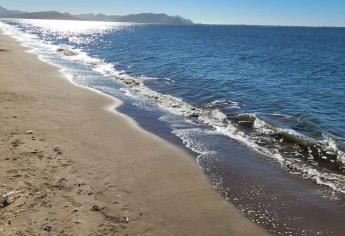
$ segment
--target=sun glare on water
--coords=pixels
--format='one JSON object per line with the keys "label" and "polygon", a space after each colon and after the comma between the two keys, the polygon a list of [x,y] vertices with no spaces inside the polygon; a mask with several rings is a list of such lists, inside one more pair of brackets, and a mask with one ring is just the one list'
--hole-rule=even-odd
{"label": "sun glare on water", "polygon": [[132,23],[108,22],[84,21],[57,20],[21,20],[20,19],[21,23],[32,25],[43,29],[48,31],[60,33],[63,32],[69,34],[87,34],[102,33],[108,31],[115,31],[135,25]]}

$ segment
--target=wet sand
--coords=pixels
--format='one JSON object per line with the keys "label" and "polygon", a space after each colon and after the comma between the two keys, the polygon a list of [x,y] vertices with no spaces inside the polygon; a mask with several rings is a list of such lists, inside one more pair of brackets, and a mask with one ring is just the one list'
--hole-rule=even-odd
{"label": "wet sand", "polygon": [[1,194],[14,190],[21,190],[19,198],[5,208],[0,208],[0,235],[194,235],[267,235],[264,231],[239,214],[235,208],[216,193],[189,154],[154,135],[143,130],[132,120],[118,113],[110,112],[110,108],[120,105],[119,102],[91,91],[73,85],[54,67],[39,61],[36,56],[24,52],[24,48],[8,36],[0,35],[0,190]]}
{"label": "wet sand", "polygon": [[[274,235],[336,235],[344,235],[345,227],[345,197],[343,193],[334,191],[329,187],[321,185],[295,174],[290,173],[281,167],[280,163],[251,149],[244,145],[223,135],[212,135],[212,139],[205,136],[202,143],[210,144],[209,150],[217,150],[218,155],[206,156],[198,156],[198,162],[210,180],[220,193],[233,204],[245,215]],[[132,104],[124,103],[118,110],[133,117],[142,127],[187,150],[184,144],[176,137],[164,122],[158,122],[159,115],[153,113],[142,115],[139,110],[134,110]]]}

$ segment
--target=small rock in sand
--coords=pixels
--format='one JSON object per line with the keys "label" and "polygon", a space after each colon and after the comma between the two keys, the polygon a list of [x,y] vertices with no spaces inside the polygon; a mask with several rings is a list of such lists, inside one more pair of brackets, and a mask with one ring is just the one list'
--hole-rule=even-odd
{"label": "small rock in sand", "polygon": [[22,144],[24,144],[21,140],[17,139],[13,141],[12,140],[11,145],[14,147],[16,147]]}
{"label": "small rock in sand", "polygon": [[103,207],[99,207],[101,206],[94,205],[90,210],[94,212],[99,212],[103,210],[105,208]]}
{"label": "small rock in sand", "polygon": [[45,225],[43,228],[43,230],[47,232],[51,232],[52,228],[52,226],[50,225]]}
{"label": "small rock in sand", "polygon": [[36,149],[30,152],[33,154],[35,154],[39,153],[39,150]]}
{"label": "small rock in sand", "polygon": [[55,150],[53,151],[57,153],[57,155],[61,155],[62,153],[61,149],[58,147],[56,147],[52,150]]}

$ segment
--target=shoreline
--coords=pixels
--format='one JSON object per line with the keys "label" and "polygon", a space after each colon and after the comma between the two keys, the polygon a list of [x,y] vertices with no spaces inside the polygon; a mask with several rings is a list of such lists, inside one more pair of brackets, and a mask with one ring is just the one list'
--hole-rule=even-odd
{"label": "shoreline", "polygon": [[[38,60],[37,56],[25,52],[19,43],[2,34],[0,35],[1,48],[9,50],[0,52],[1,68],[1,97],[4,102],[0,103],[1,115],[1,130],[5,135],[1,144],[2,156],[16,156],[16,160],[0,160],[0,167],[6,175],[2,176],[3,192],[18,187],[24,190],[22,196],[7,208],[1,209],[4,213],[1,222],[3,234],[10,234],[14,232],[47,233],[75,232],[115,234],[166,235],[266,235],[264,231],[239,214],[233,206],[217,194],[190,155],[155,135],[141,129],[135,121],[109,107],[114,108],[114,99],[94,91],[62,79],[61,72],[56,68]],[[44,199],[37,198],[29,187],[31,183],[39,193],[44,192]],[[64,199],[77,210],[64,210]],[[43,180],[39,174],[32,176],[39,169],[47,175]],[[14,173],[5,171],[12,168],[17,177],[4,181]],[[53,186],[44,190],[42,185]],[[30,166],[30,171],[25,170],[24,166]],[[35,214],[29,214],[33,206]],[[12,221],[10,225],[3,217]],[[56,160],[47,158],[55,155]],[[66,219],[62,224],[56,221]],[[28,136],[29,129],[34,134]],[[30,150],[34,145],[38,150]],[[121,103],[115,102],[115,107]],[[55,173],[49,173],[50,168]],[[55,185],[62,179],[62,183]]]}

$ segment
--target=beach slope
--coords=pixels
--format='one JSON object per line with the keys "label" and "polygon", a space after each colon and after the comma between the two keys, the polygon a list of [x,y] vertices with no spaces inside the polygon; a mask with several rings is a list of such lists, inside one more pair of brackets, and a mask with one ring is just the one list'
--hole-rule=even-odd
{"label": "beach slope", "polygon": [[121,104],[113,99],[73,85],[54,67],[40,61],[35,55],[24,52],[24,48],[8,36],[0,34],[0,190],[1,194],[14,190],[22,191],[17,199],[5,208],[0,208],[0,235],[143,235],[266,235],[263,230],[240,215],[232,205],[217,195],[191,156],[182,150],[143,130],[133,120],[115,112],[110,112],[108,108]]}

